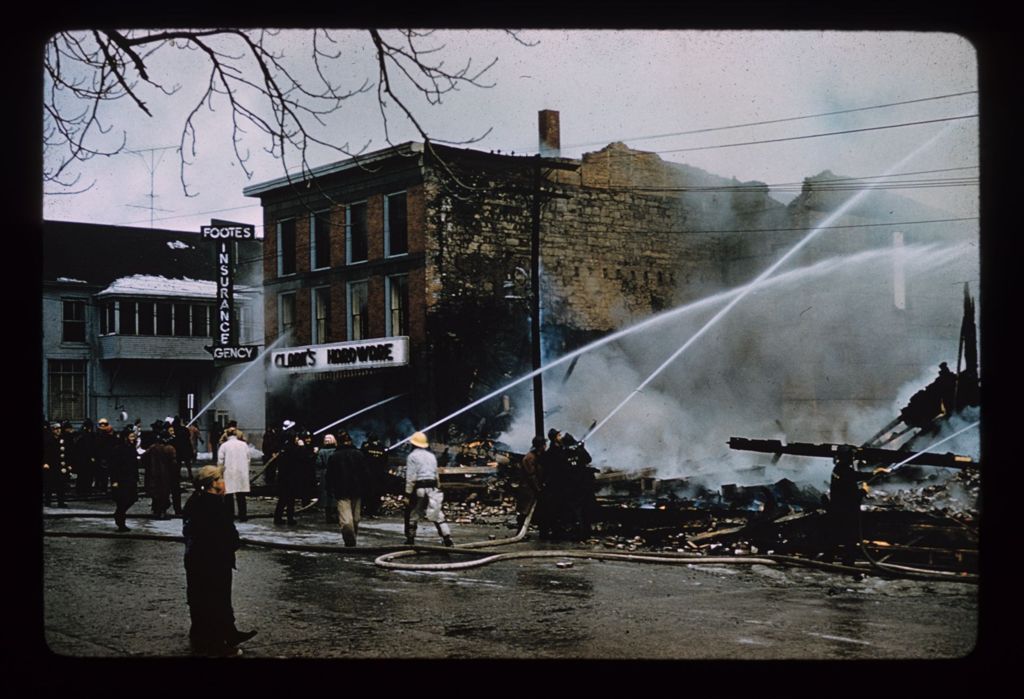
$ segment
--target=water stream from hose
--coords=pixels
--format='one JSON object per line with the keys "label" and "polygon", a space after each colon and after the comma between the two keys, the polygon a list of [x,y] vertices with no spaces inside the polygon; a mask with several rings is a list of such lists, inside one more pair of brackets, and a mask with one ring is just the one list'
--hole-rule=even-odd
{"label": "water stream from hose", "polygon": [[[588,432],[585,439],[592,436],[663,371],[753,291],[760,287],[762,283],[822,232],[872,192],[874,188],[866,187],[858,192],[834,211],[789,250],[748,284],[740,288],[738,293],[722,308],[659,366],[615,407],[606,417],[601,420]],[[883,177],[896,172],[939,140],[952,126],[947,126],[887,170]]]}

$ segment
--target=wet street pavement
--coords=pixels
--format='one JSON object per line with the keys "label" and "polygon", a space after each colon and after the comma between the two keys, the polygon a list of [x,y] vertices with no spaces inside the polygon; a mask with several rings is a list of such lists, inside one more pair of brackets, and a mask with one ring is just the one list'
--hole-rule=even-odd
{"label": "wet street pavement", "polygon": [[[244,644],[242,662],[249,658],[464,659],[877,659],[952,659],[970,655],[978,638],[978,585],[845,576],[808,568],[758,564],[651,563],[560,556],[506,560],[464,570],[437,572],[388,570],[373,563],[387,547],[402,548],[401,518],[390,516],[362,522],[358,548],[332,552],[300,551],[258,545],[342,545],[340,531],[314,510],[301,513],[295,526],[275,526],[270,515],[274,501],[269,498],[250,498],[250,521],[237,524],[245,544],[237,554],[233,601],[239,629],[258,629],[258,635]],[[180,519],[150,520],[145,498],[129,511],[129,534],[115,532],[109,500],[72,501],[67,509],[44,509],[42,551],[44,642],[55,655],[75,658],[178,657],[190,655]],[[506,521],[452,525],[456,544],[514,536]],[[587,550],[588,546],[546,543],[533,539],[474,553]],[[468,555],[431,553],[415,561],[450,562],[467,560]],[[422,523],[417,543],[437,545],[437,534]]]}

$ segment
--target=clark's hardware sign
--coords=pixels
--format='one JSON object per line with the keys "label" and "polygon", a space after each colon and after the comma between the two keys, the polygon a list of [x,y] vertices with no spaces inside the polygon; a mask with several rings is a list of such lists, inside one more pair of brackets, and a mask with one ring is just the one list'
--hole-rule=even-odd
{"label": "clark's hardware sign", "polygon": [[272,352],[270,365],[273,371],[292,373],[306,373],[355,370],[374,368],[396,367],[408,364],[408,353],[409,340],[408,336],[401,336],[314,346],[294,347]]}
{"label": "clark's hardware sign", "polygon": [[201,234],[204,240],[212,240],[216,245],[216,265],[217,271],[214,340],[214,345],[207,348],[216,360],[224,362],[238,362],[251,361],[258,356],[258,347],[254,345],[237,345],[238,332],[235,321],[234,298],[235,240],[255,240],[255,229],[253,225],[236,223],[212,219],[210,225],[201,226]]}

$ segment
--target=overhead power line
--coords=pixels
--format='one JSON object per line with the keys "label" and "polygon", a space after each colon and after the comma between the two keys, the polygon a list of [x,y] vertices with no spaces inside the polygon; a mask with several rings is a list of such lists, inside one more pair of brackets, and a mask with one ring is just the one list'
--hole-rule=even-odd
{"label": "overhead power line", "polygon": [[[930,97],[835,111],[735,124],[723,126],[702,128],[661,134],[632,137],[614,138],[610,141],[628,141],[632,142],[653,139],[713,132],[756,126],[810,119],[892,107],[938,100],[978,93],[977,90],[966,91]],[[565,146],[570,149],[599,145],[604,145],[609,141],[603,141]]]}
{"label": "overhead power line", "polygon": [[821,133],[761,140],[704,146],[659,150],[652,152],[659,153],[667,153],[686,152],[706,150],[771,143],[790,141],[879,130],[952,121],[977,117],[977,114],[965,115],[878,126]]}

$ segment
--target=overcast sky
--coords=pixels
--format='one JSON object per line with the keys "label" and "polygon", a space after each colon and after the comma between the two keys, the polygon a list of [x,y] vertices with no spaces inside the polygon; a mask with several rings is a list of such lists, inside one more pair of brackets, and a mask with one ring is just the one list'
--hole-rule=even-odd
{"label": "overcast sky", "polygon": [[[977,60],[972,44],[953,33],[914,32],[530,30],[519,37],[535,46],[524,46],[500,31],[437,32],[432,41],[444,47],[447,66],[472,58],[474,67],[499,59],[482,80],[494,85],[486,89],[465,87],[434,107],[415,100],[416,116],[437,141],[461,141],[489,133],[472,148],[529,154],[537,151],[537,111],[548,108],[560,111],[562,154],[573,158],[616,141],[727,177],[786,186],[826,170],[843,176],[870,177],[888,174],[891,167],[940,133],[937,139],[898,171],[913,180],[957,180],[961,185],[897,190],[960,217],[977,216],[978,138]],[[254,136],[243,144],[252,154],[253,177],[248,180],[231,152],[226,107],[203,113],[196,156],[185,177],[198,196],[185,198],[180,182],[178,156],[173,150],[94,159],[81,168],[83,182],[96,182],[87,193],[44,196],[44,218],[148,227],[152,169],[154,227],[194,231],[214,217],[261,225],[259,201],[242,195],[243,187],[282,176],[281,164],[260,151],[264,144]],[[155,116],[147,117],[126,99],[110,106],[106,119],[126,133],[130,150],[178,146],[183,118],[201,87],[199,64],[182,52],[160,51],[149,61],[156,80],[182,88],[172,99],[147,91],[145,97]],[[355,150],[387,148],[374,91],[350,99],[328,124],[330,138]],[[375,77],[371,42],[366,32],[338,32],[339,70],[351,74],[351,88]],[[299,60],[307,53],[307,31],[282,35],[280,44],[287,57]],[[387,114],[392,144],[418,139],[414,130],[393,110]],[[313,164],[336,162],[341,156],[321,153]],[[783,202],[793,195],[780,186],[776,193]],[[780,122],[725,129],[721,128],[775,120]]]}

